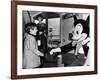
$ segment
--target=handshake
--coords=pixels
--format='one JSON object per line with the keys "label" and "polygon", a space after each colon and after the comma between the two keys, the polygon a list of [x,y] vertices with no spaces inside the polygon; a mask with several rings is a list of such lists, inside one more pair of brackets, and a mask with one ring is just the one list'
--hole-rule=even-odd
{"label": "handshake", "polygon": [[52,55],[57,52],[61,52],[61,50],[58,46],[58,48],[53,49],[50,51],[50,55]]}

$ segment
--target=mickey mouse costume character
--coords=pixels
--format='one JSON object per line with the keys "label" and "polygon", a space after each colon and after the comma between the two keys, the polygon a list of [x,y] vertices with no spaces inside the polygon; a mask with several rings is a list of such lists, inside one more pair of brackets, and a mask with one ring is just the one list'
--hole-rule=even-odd
{"label": "mickey mouse costume character", "polygon": [[50,53],[51,55],[55,53],[56,52],[61,52],[61,54],[65,54],[65,53],[70,51],[73,50],[74,50],[74,55],[75,53],[76,59],[69,65],[72,66],[83,66],[85,62],[86,58],[87,57],[89,48],[88,43],[90,42],[89,37],[89,15],[86,21],[82,19],[77,19],[76,16],[73,16],[74,20],[74,26],[72,30],[72,33],[69,34],[69,39],[72,41],[70,43],[61,47],[56,48],[51,50]]}

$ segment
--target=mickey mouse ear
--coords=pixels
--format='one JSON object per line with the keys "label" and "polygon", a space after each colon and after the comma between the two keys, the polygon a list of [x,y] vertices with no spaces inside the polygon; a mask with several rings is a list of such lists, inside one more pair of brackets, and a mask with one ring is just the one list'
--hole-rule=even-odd
{"label": "mickey mouse ear", "polygon": [[74,17],[74,21],[77,21],[77,18],[74,14],[73,19]]}
{"label": "mickey mouse ear", "polygon": [[90,18],[90,16],[88,16],[86,21],[87,23],[88,24],[89,24]]}

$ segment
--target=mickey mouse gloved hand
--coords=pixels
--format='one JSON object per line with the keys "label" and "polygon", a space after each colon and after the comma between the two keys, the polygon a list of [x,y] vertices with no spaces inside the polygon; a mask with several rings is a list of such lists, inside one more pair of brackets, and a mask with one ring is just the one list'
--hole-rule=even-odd
{"label": "mickey mouse gloved hand", "polygon": [[61,52],[61,49],[59,48],[54,48],[56,49],[52,49],[50,52],[50,56],[51,55],[56,52]]}
{"label": "mickey mouse gloved hand", "polygon": [[51,56],[54,52],[54,49],[53,49],[49,52],[50,54]]}

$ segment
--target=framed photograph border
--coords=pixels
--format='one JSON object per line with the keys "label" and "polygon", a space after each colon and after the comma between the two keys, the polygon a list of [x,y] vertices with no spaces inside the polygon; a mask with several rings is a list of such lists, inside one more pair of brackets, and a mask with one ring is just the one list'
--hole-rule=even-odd
{"label": "framed photograph border", "polygon": [[[97,74],[97,6],[95,5],[86,5],[76,4],[72,4],[56,3],[41,2],[25,1],[13,1],[15,0],[11,1],[11,78],[14,79],[30,78],[38,78],[47,77],[51,77],[66,76],[80,75],[84,75]],[[23,75],[17,75],[17,5],[25,5],[42,6],[57,7],[70,8],[74,8],[89,9],[94,9],[94,20],[95,18],[94,23],[94,71],[90,71],[78,72],[74,72],[58,73],[53,73],[43,74],[39,74]]]}

